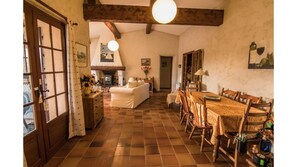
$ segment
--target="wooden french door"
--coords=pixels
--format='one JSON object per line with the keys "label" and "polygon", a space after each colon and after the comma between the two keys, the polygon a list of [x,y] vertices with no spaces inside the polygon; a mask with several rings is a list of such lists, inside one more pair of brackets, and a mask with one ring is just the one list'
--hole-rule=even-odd
{"label": "wooden french door", "polygon": [[45,13],[26,3],[24,3],[23,30],[23,44],[24,48],[23,57],[23,119],[24,151],[28,165],[29,166],[41,166],[47,162],[59,149],[67,140],[68,134],[68,111],[67,80],[65,40],[65,25],[61,22],[51,17]]}

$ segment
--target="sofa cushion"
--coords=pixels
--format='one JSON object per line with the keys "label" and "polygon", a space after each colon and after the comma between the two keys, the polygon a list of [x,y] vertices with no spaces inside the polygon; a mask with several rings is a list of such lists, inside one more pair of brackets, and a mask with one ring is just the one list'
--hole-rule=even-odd
{"label": "sofa cushion", "polygon": [[127,87],[128,88],[133,88],[138,86],[138,82],[136,81],[130,81],[132,82],[128,82]]}

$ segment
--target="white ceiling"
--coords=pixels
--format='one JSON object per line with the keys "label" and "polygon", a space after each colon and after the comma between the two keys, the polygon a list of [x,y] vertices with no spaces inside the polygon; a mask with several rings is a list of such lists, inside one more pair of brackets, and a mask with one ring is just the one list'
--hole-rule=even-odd
{"label": "white ceiling", "polygon": [[[224,0],[174,0],[177,5],[177,7],[182,8],[193,8],[214,9],[222,9],[224,2]],[[182,25],[169,25],[153,24],[152,27],[152,31],[158,31],[167,33],[179,36],[180,35],[192,26]],[[150,0],[101,0],[99,1],[103,4],[124,5],[143,6],[149,6]],[[126,23],[115,23],[116,26],[120,33],[125,33],[139,30],[144,29],[146,29],[146,24]],[[110,30],[101,22],[90,22],[90,27],[89,25],[90,33],[90,37],[91,39],[100,36],[100,33],[103,33]]]}

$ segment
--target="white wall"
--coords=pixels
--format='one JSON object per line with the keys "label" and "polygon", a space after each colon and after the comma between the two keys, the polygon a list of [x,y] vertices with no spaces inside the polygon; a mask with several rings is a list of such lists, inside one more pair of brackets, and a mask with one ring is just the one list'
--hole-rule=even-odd
{"label": "white wall", "polygon": [[[271,98],[274,98],[274,70],[268,69],[248,69],[248,60],[249,46],[252,41],[264,43],[266,51],[273,52],[273,34],[273,1],[271,0],[248,1],[244,0],[235,0],[237,1],[226,0],[224,8],[224,23],[218,27],[202,26],[193,27],[181,35],[179,43],[178,64],[182,64],[182,54],[191,50],[204,49],[205,53],[204,62],[204,69],[208,70],[210,76],[204,76],[203,81],[207,86],[207,90],[218,93],[221,88],[224,87],[249,93],[249,94]],[[178,80],[181,81],[181,69],[178,70]]]}
{"label": "white wall", "polygon": [[149,73],[147,77],[154,77],[154,81],[156,90],[158,91],[160,86],[160,56],[173,56],[172,75],[172,90],[175,90],[176,86],[177,66],[178,40],[179,40],[178,36],[173,35],[156,31],[152,31],[150,34],[146,34],[145,29],[121,34],[121,39],[115,39],[119,44],[119,50],[115,52],[114,62],[100,62],[100,43],[106,43],[113,39],[115,40],[114,36],[110,30],[102,23],[99,25],[96,22],[96,26],[99,26],[101,31],[99,37],[91,39],[90,52],[91,62],[92,66],[125,66],[126,70],[124,71],[123,76],[127,82],[129,77],[137,77],[144,78],[145,76],[144,72],[141,69],[141,58],[151,58],[151,64],[152,68]]}
{"label": "white wall", "polygon": [[[91,52],[90,54],[91,58],[91,65],[94,66],[122,66],[122,63],[120,55],[118,50],[114,52],[114,62],[101,62],[100,59],[101,47],[101,43],[107,45],[107,43],[111,40],[116,40],[117,42],[117,39],[115,39],[113,34],[107,27],[104,23],[89,23],[92,24],[96,24],[96,26],[100,26],[101,32],[99,37],[91,39],[91,44],[90,48]],[[119,50],[121,47],[120,45],[120,47]]]}
{"label": "white wall", "polygon": [[125,74],[126,82],[129,77],[140,77],[144,78],[145,76],[144,72],[141,69],[141,58],[151,58],[151,64],[152,68],[147,76],[153,76],[154,78],[155,87],[157,91],[159,90],[160,70],[160,56],[173,56],[172,87],[175,90],[175,85],[177,69],[177,63],[178,43],[179,39],[178,36],[168,34],[156,31],[152,31],[150,34],[146,34],[145,29],[141,30],[128,33],[122,34],[122,38],[118,40],[120,47],[119,51],[121,56],[123,64],[126,68]]}
{"label": "white wall", "polygon": [[98,44],[97,46],[98,42],[99,44],[99,38],[101,37],[90,39],[91,42],[90,47],[90,58],[91,66],[96,65],[96,63],[93,63],[96,61],[94,59]]}
{"label": "white wall", "polygon": [[100,58],[101,48],[101,43],[105,45],[107,45],[107,43],[112,39],[105,39],[100,36],[99,38],[95,39],[91,39],[91,48],[94,49],[90,56],[91,56],[91,66],[122,66],[122,64],[121,59],[119,54],[119,50],[115,51],[114,52],[114,62],[101,62]]}

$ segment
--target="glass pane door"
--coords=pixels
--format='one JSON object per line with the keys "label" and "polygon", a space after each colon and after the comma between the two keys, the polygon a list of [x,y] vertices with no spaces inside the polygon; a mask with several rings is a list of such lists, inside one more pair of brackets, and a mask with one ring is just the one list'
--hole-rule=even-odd
{"label": "glass pane door", "polygon": [[41,67],[42,89],[43,96],[44,102],[44,111],[46,115],[46,122],[49,122],[58,116],[66,112],[67,106],[66,108],[67,101],[66,103],[65,75],[63,54],[62,45],[61,34],[61,30],[54,26],[40,20],[37,20],[38,31],[39,49],[39,55]]}
{"label": "glass pane door", "polygon": [[67,141],[68,123],[68,116],[67,85],[66,76],[67,78],[66,63],[65,44],[62,42],[65,42],[64,24],[54,21],[43,16],[38,16],[36,19],[36,26],[39,33],[35,34],[38,40],[37,44],[38,52],[38,61],[40,65],[38,70],[40,82],[40,90],[42,94],[42,99],[43,101],[42,106],[43,127],[45,142],[45,149],[47,153],[47,157],[52,157],[62,144],[63,144]]}

